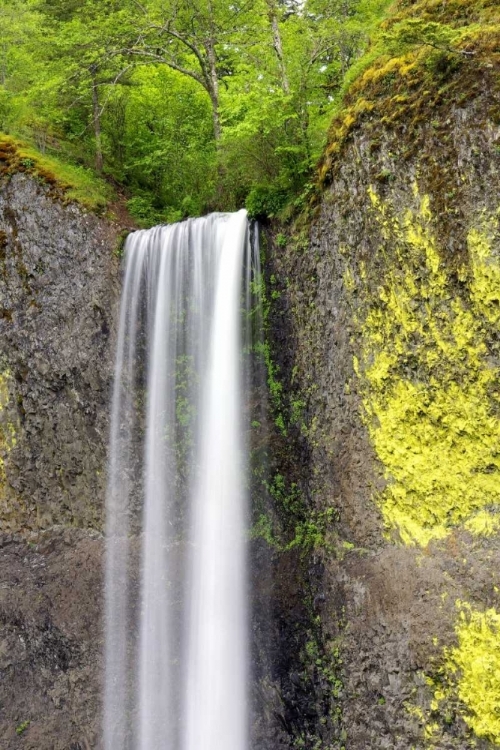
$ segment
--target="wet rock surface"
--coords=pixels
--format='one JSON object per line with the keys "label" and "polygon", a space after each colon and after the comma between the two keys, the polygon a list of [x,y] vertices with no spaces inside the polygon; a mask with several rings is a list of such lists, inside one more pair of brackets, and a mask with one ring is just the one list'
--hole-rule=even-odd
{"label": "wet rock surface", "polygon": [[64,205],[50,197],[48,188],[26,175],[18,174],[0,184],[0,664],[0,749],[13,750],[18,747],[54,750],[89,750],[96,747],[99,735],[102,652],[102,539],[99,535],[103,520],[110,391],[113,372],[114,340],[119,294],[119,259],[116,253],[119,227],[79,208],[76,204]]}
{"label": "wet rock surface", "polygon": [[102,521],[102,502],[105,479],[104,469],[109,417],[109,401],[114,353],[114,331],[119,291],[119,260],[114,250],[117,246],[117,228],[73,204],[65,206],[49,198],[44,187],[28,177],[18,174],[0,186],[0,364],[6,392],[0,417],[3,438],[0,442],[3,463],[0,526],[3,530],[40,529],[61,523],[78,526],[99,528]]}
{"label": "wet rock surface", "polygon": [[[322,583],[324,602],[319,610],[324,644],[339,642],[342,657],[340,701],[342,714],[323,735],[321,747],[381,750],[490,748],[495,746],[489,739],[475,737],[463,719],[465,710],[458,700],[448,711],[429,708],[442,671],[444,648],[456,646],[457,600],[470,602],[479,612],[498,605],[498,569],[500,550],[498,536],[477,537],[460,528],[424,547],[406,547],[396,538],[386,538],[378,500],[387,483],[387,474],[372,445],[363,412],[363,392],[354,368],[354,357],[361,358],[362,344],[359,323],[366,311],[360,289],[376,300],[389,267],[399,267],[390,236],[390,216],[385,227],[375,219],[369,196],[369,187],[406,217],[417,206],[422,194],[429,195],[435,235],[438,239],[442,264],[449,276],[448,305],[463,294],[456,270],[467,258],[467,231],[481,215],[490,215],[498,210],[499,178],[498,128],[490,118],[495,94],[487,89],[460,107],[447,100],[432,113],[433,122],[412,123],[412,135],[405,135],[406,122],[391,127],[370,119],[354,131],[333,164],[329,185],[324,191],[309,235],[291,234],[286,245],[270,232],[268,268],[276,298],[273,308],[273,346],[287,391],[304,400],[301,435],[296,439],[308,464],[301,483],[312,510],[335,507],[339,519],[331,525],[319,555],[325,568]],[[498,366],[498,355],[493,346],[489,355],[491,366]],[[325,722],[319,711],[316,716],[316,737]],[[443,182],[446,186],[447,205],[443,208]],[[312,689],[319,690],[317,676]]]}
{"label": "wet rock surface", "polygon": [[85,750],[96,747],[99,734],[102,651],[101,615],[102,599],[102,537],[96,532],[72,529],[57,528],[50,531],[31,534],[29,540],[3,533],[0,537],[0,749],[7,750],[18,748],[62,750]]}

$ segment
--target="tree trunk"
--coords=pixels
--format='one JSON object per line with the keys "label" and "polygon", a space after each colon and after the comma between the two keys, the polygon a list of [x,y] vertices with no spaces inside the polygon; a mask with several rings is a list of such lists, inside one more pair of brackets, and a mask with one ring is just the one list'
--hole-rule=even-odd
{"label": "tree trunk", "polygon": [[269,11],[268,15],[272,30],[273,38],[273,45],[279,65],[280,69],[283,91],[287,94],[291,93],[285,65],[281,36],[279,28],[276,4],[271,0],[268,4]]}
{"label": "tree trunk", "polygon": [[209,70],[208,92],[211,100],[214,132],[214,135],[217,146],[219,145],[221,137],[220,106],[219,97],[219,83],[216,65],[217,61],[215,49],[212,40],[207,43],[206,48]]}
{"label": "tree trunk", "polygon": [[95,167],[98,172],[102,174],[103,166],[102,137],[101,134],[101,114],[99,105],[98,86],[96,79],[92,78],[92,95],[93,115],[93,119],[95,142]]}

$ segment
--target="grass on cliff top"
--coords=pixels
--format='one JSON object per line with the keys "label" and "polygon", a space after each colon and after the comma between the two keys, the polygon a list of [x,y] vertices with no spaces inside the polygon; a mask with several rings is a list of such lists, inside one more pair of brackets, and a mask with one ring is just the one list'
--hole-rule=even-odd
{"label": "grass on cliff top", "polygon": [[412,128],[428,116],[431,110],[445,101],[454,102],[480,91],[491,81],[500,84],[500,6],[497,0],[450,0],[444,3],[439,0],[401,0],[391,7],[387,17],[373,34],[371,48],[352,67],[347,75],[329,131],[327,147],[319,167],[319,181],[321,186],[329,182],[332,167],[350,135],[361,123],[366,121],[381,122],[388,125],[404,121],[408,143],[412,144]]}
{"label": "grass on cliff top", "polygon": [[0,177],[22,172],[28,173],[50,187],[53,196],[65,202],[75,202],[92,211],[100,213],[105,210],[114,197],[112,188],[102,179],[86,168],[68,163],[54,156],[43,155],[32,146],[11,136],[0,133]]}

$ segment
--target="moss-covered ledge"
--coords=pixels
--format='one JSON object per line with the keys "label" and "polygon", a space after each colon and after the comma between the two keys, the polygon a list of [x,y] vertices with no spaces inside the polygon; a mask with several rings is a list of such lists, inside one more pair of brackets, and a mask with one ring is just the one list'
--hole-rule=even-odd
{"label": "moss-covered ledge", "polygon": [[25,173],[49,187],[49,196],[65,203],[74,202],[91,211],[101,214],[105,213],[107,209],[116,197],[113,190],[109,184],[90,170],[63,161],[54,156],[42,154],[30,145],[9,135],[0,133],[0,179],[7,179],[16,173]]}
{"label": "moss-covered ledge", "polygon": [[[446,109],[462,105],[483,93],[488,94],[488,107],[484,109],[484,120],[477,125],[500,124],[500,10],[496,0],[450,0],[444,3],[433,0],[399,0],[374,36],[370,50],[356,63],[348,74],[338,111],[331,124],[326,147],[319,169],[319,184],[324,187],[331,181],[333,172],[341,167],[344,146],[353,138],[356,130],[362,126],[365,133],[376,132],[380,124],[397,131],[401,139],[401,156],[405,161],[418,154],[424,140],[421,125],[430,125],[442,139],[443,149],[448,147]],[[442,190],[445,175],[433,174],[436,195]],[[382,170],[377,177],[381,183],[391,179],[390,171]],[[374,153],[379,146],[375,138],[371,146]],[[441,195],[441,205],[445,204],[446,195]]]}

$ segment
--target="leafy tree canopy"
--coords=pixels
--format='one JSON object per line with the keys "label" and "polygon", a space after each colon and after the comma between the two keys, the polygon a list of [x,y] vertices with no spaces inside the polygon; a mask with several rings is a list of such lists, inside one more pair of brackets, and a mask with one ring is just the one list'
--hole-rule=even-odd
{"label": "leafy tree canopy", "polygon": [[[233,209],[248,201],[271,214],[304,189],[322,147],[325,128],[350,66],[367,47],[374,22],[378,19],[388,0],[132,0],[0,0],[0,130],[32,141],[42,152],[48,151],[75,164],[92,167],[120,187],[128,197],[130,210],[142,224],[173,220],[213,209]],[[436,30],[410,27],[399,30],[402,38],[422,37],[425,43],[452,43]]]}

